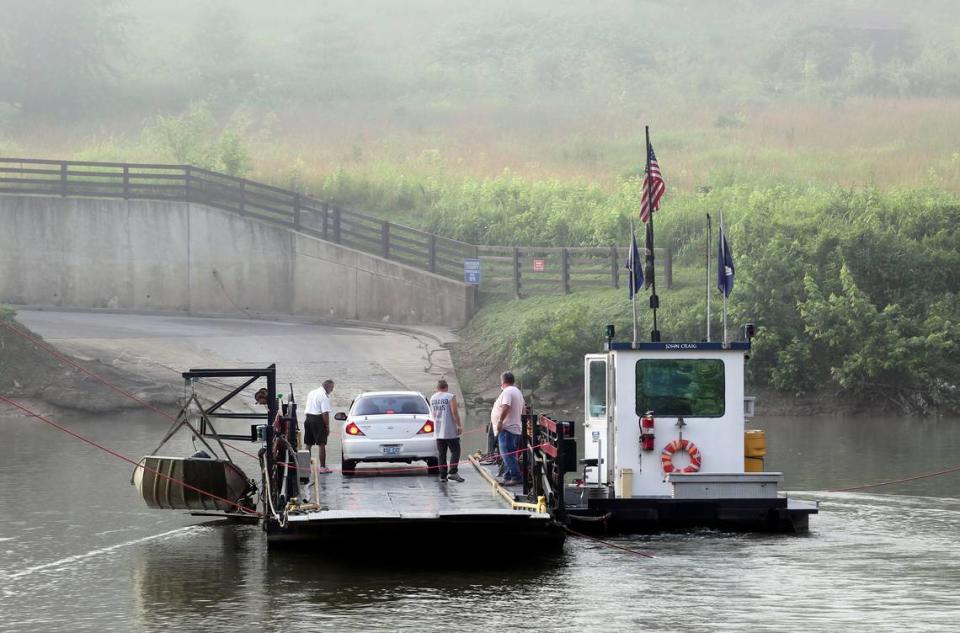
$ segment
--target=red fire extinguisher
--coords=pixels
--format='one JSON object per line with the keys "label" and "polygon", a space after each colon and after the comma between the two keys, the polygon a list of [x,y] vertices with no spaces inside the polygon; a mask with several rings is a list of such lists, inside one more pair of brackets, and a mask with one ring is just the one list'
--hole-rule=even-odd
{"label": "red fire extinguisher", "polygon": [[650,451],[654,450],[654,443],[655,439],[654,428],[654,417],[652,411],[649,411],[640,418],[640,439],[641,449],[645,451]]}

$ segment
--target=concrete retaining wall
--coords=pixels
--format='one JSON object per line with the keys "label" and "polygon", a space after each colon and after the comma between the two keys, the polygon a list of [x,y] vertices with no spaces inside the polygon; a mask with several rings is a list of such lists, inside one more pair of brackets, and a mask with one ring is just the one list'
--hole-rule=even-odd
{"label": "concrete retaining wall", "polygon": [[28,305],[255,316],[285,314],[302,316],[461,327],[475,310],[473,288],[446,278],[228,212],[186,202],[136,201],[1,195],[0,204],[0,302]]}

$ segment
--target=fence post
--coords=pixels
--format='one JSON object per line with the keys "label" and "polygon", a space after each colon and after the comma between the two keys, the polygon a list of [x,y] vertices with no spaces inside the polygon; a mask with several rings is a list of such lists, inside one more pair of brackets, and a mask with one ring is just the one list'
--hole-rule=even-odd
{"label": "fence post", "polygon": [[241,215],[245,215],[246,194],[245,181],[240,181],[240,193],[239,212]]}
{"label": "fence post", "polygon": [[513,247],[513,282],[514,294],[516,298],[520,298],[521,294],[521,282],[520,259],[520,251],[518,247]]}
{"label": "fence post", "polygon": [[61,166],[61,193],[62,197],[67,197],[67,162],[62,162],[60,168]]}
{"label": "fence post", "polygon": [[612,287],[619,288],[619,272],[618,251],[616,246],[611,246],[610,249],[611,283]]}
{"label": "fence post", "polygon": [[294,195],[293,218],[293,222],[295,230],[299,231],[301,227],[301,196],[299,193],[295,193]]}
{"label": "fence post", "polygon": [[323,239],[328,241],[328,204],[322,201],[321,206],[321,211],[322,231]]}
{"label": "fence post", "polygon": [[570,271],[569,252],[567,248],[563,247],[561,251],[561,289],[564,294],[570,294]]}
{"label": "fence post", "polygon": [[339,207],[333,207],[333,235],[335,243],[340,244],[341,242],[341,213]]}
{"label": "fence post", "polygon": [[129,166],[124,164],[123,169],[123,195],[124,199],[130,199],[129,186]]}
{"label": "fence post", "polygon": [[672,253],[671,248],[667,247],[664,253],[664,279],[665,283],[664,285],[665,289],[670,289],[672,285]]}
{"label": "fence post", "polygon": [[184,167],[184,175],[185,183],[184,196],[187,203],[192,201],[192,167],[188,165]]}
{"label": "fence post", "polygon": [[[484,277],[481,275],[481,283],[473,286],[473,312],[479,309],[480,305],[481,295],[480,289],[483,282]],[[477,245],[473,245],[468,250],[471,254],[473,258],[479,260],[481,263],[481,271],[483,266],[479,246]],[[472,316],[471,312],[470,316]]]}
{"label": "fence post", "polygon": [[428,242],[428,268],[431,273],[436,273],[436,235],[430,232]]}
{"label": "fence post", "polygon": [[381,249],[383,258],[388,259],[390,254],[390,222],[383,221],[381,229]]}

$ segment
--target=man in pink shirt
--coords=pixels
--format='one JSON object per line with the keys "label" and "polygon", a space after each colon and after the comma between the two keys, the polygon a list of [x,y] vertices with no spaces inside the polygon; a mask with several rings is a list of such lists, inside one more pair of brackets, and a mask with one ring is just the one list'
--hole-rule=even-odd
{"label": "man in pink shirt", "polygon": [[515,385],[514,375],[510,372],[504,372],[501,376],[501,393],[494,404],[491,413],[491,423],[493,431],[497,438],[499,448],[506,470],[502,484],[508,486],[522,483],[520,469],[517,455],[520,448],[522,428],[521,416],[525,406],[523,395]]}

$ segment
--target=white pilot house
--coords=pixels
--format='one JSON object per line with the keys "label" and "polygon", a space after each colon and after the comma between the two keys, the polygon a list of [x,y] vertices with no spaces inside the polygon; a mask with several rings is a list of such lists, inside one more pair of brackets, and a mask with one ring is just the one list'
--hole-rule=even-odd
{"label": "white pilot house", "polygon": [[798,532],[807,529],[809,515],[817,512],[816,505],[789,500],[777,494],[782,473],[754,471],[762,470],[763,433],[746,431],[744,422],[753,412],[753,399],[744,397],[744,371],[750,340],[730,343],[687,342],[619,343],[608,340],[605,353],[585,356],[585,400],[583,477],[574,484],[566,486],[565,501],[570,524],[602,523],[603,531],[641,531],[702,526],[725,529]]}

